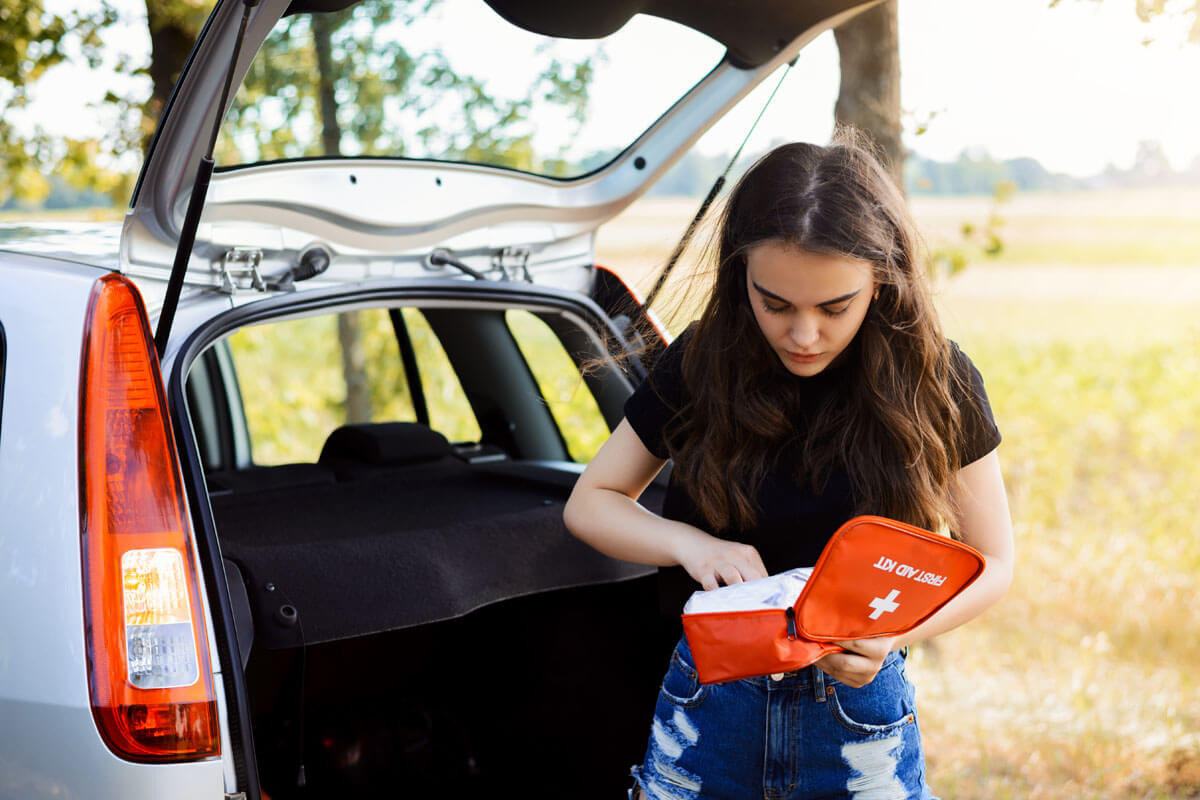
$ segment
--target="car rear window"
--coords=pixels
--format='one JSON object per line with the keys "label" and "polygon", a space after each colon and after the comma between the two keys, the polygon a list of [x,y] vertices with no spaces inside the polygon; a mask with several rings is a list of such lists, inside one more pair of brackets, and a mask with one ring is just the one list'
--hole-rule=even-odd
{"label": "car rear window", "polygon": [[675,102],[722,60],[725,50],[718,42],[683,25],[639,14],[617,32],[601,40],[566,40],[537,35],[508,23],[481,0],[436,0],[430,3],[395,4],[370,0],[333,14],[297,14],[282,18],[257,55],[226,118],[216,159],[224,165],[317,156],[377,156],[462,161],[508,167],[550,176],[574,177],[602,167],[629,145]]}
{"label": "car rear window", "polygon": [[[229,337],[248,428],[253,462],[259,466],[316,462],[329,433],[345,423],[418,421],[389,310],[369,310],[266,323],[244,328]],[[438,340],[417,308],[405,308],[400,311],[412,342],[428,412],[428,425],[453,442],[475,442],[481,432],[469,403]],[[347,349],[343,342],[355,342]]]}

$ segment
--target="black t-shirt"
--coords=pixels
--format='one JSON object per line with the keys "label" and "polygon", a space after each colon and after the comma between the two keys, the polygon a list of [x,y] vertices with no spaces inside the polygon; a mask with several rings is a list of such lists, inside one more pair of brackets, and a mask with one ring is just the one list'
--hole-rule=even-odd
{"label": "black t-shirt", "polygon": [[[758,521],[752,529],[722,532],[720,536],[756,546],[770,574],[815,564],[826,543],[838,527],[853,516],[857,507],[849,476],[835,469],[819,494],[796,482],[804,431],[797,431],[798,435],[781,447],[780,457],[766,475],[759,490],[756,506]],[[690,327],[664,351],[648,377],[628,399],[623,410],[630,424],[650,453],[665,459],[669,457],[665,434],[668,424],[689,399],[682,373],[682,355],[691,337]],[[967,356],[952,342],[952,363],[970,391],[968,396],[958,398],[963,431],[959,447],[961,465],[968,465],[992,451],[1001,439],[988,402],[981,375]],[[797,420],[808,419],[847,378],[844,365],[834,365],[809,378],[790,376],[805,385]],[[661,608],[665,616],[678,616],[687,597],[699,587],[682,567],[666,567],[659,570]],[[662,516],[714,532],[692,499],[672,475],[665,497]]]}

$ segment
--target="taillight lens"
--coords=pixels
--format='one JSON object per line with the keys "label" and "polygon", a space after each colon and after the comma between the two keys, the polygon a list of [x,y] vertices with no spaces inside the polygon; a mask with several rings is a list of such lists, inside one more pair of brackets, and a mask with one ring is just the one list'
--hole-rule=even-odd
{"label": "taillight lens", "polygon": [[91,296],[85,332],[81,386],[81,521],[85,614],[92,707],[100,732],[114,753],[131,760],[157,762],[197,759],[219,754],[219,731],[199,586],[174,445],[168,423],[164,393],[144,307],[135,287],[123,277],[112,273],[99,280]]}

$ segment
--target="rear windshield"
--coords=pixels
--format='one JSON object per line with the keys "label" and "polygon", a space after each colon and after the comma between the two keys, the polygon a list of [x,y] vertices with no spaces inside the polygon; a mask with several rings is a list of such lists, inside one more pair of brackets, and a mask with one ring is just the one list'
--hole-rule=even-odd
{"label": "rear windshield", "polygon": [[377,156],[462,161],[500,166],[556,177],[574,177],[602,167],[622,151],[721,60],[725,51],[719,43],[685,26],[639,14],[615,34],[600,40],[564,40],[537,35],[509,24],[480,0],[442,0],[399,2],[368,1],[333,14],[302,14],[282,18],[258,54],[225,122],[216,160],[225,166],[280,159],[329,156]]}

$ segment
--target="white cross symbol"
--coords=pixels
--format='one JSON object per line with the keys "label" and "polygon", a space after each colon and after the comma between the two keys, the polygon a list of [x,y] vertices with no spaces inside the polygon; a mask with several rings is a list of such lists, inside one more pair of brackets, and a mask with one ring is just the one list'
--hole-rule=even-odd
{"label": "white cross symbol", "polygon": [[886,598],[876,597],[869,604],[874,610],[869,616],[870,619],[875,620],[880,618],[883,613],[895,612],[899,605],[895,600],[899,594],[899,590],[892,589]]}

